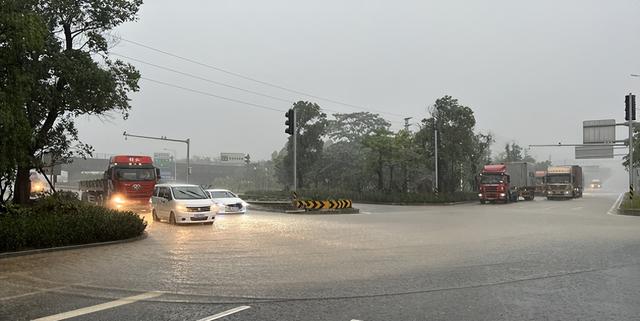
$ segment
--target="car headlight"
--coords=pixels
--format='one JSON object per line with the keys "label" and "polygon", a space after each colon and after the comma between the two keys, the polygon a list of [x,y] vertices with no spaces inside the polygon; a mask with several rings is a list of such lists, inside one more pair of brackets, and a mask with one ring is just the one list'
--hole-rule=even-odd
{"label": "car headlight", "polygon": [[126,200],[125,199],[125,198],[120,195],[115,195],[112,197],[112,201],[117,204],[124,204]]}
{"label": "car headlight", "polygon": [[243,201],[242,204],[243,207],[247,207],[250,205],[248,203]]}
{"label": "car headlight", "polygon": [[185,205],[179,204],[177,205],[176,206],[176,210],[181,212],[185,212],[187,211],[187,207]]}

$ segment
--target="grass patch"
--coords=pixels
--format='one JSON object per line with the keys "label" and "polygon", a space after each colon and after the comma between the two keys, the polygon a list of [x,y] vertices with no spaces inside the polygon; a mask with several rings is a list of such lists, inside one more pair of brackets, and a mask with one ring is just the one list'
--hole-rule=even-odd
{"label": "grass patch", "polygon": [[16,251],[34,249],[112,241],[130,238],[141,235],[146,227],[146,222],[133,212],[112,210],[82,202],[67,192],[62,194],[44,197],[35,201],[31,206],[23,207],[12,205],[7,208],[5,213],[0,214],[0,252]]}
{"label": "grass patch", "polygon": [[[306,200],[348,199],[350,199],[355,202],[378,203],[422,204],[427,203],[446,203],[464,201],[477,200],[477,193],[473,192],[462,192],[450,194],[416,193],[386,192],[372,191],[364,192],[360,192],[336,190],[315,190],[310,189],[306,190],[298,190],[299,199]],[[286,191],[247,191],[242,197],[248,200],[270,201],[283,200],[290,200],[291,193]]]}
{"label": "grass patch", "polygon": [[640,210],[640,195],[636,193],[633,199],[629,199],[629,194],[630,193],[626,192],[620,205],[621,210],[622,209],[629,210]]}

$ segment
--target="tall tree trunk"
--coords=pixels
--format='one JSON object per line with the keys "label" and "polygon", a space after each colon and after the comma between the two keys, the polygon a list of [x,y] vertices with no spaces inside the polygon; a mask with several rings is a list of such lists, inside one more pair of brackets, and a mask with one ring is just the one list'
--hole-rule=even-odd
{"label": "tall tree trunk", "polygon": [[18,166],[14,190],[14,203],[22,205],[28,204],[30,200],[31,183],[30,180],[30,168],[27,166],[22,165]]}

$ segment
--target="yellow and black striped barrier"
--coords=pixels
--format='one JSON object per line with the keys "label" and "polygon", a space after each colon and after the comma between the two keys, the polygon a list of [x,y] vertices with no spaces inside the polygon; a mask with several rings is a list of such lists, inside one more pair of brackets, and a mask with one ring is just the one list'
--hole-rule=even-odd
{"label": "yellow and black striped barrier", "polygon": [[314,210],[325,209],[335,209],[352,208],[352,201],[350,200],[338,199],[340,200],[325,200],[321,201],[313,200],[296,200],[295,203],[296,207],[300,209]]}

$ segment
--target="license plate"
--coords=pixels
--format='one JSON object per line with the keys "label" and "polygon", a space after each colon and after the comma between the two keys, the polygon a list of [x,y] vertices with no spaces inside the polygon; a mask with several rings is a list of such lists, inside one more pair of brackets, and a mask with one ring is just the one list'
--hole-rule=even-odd
{"label": "license plate", "polygon": [[194,214],[194,216],[198,218],[203,217],[206,215],[203,213],[197,213],[199,214]]}

